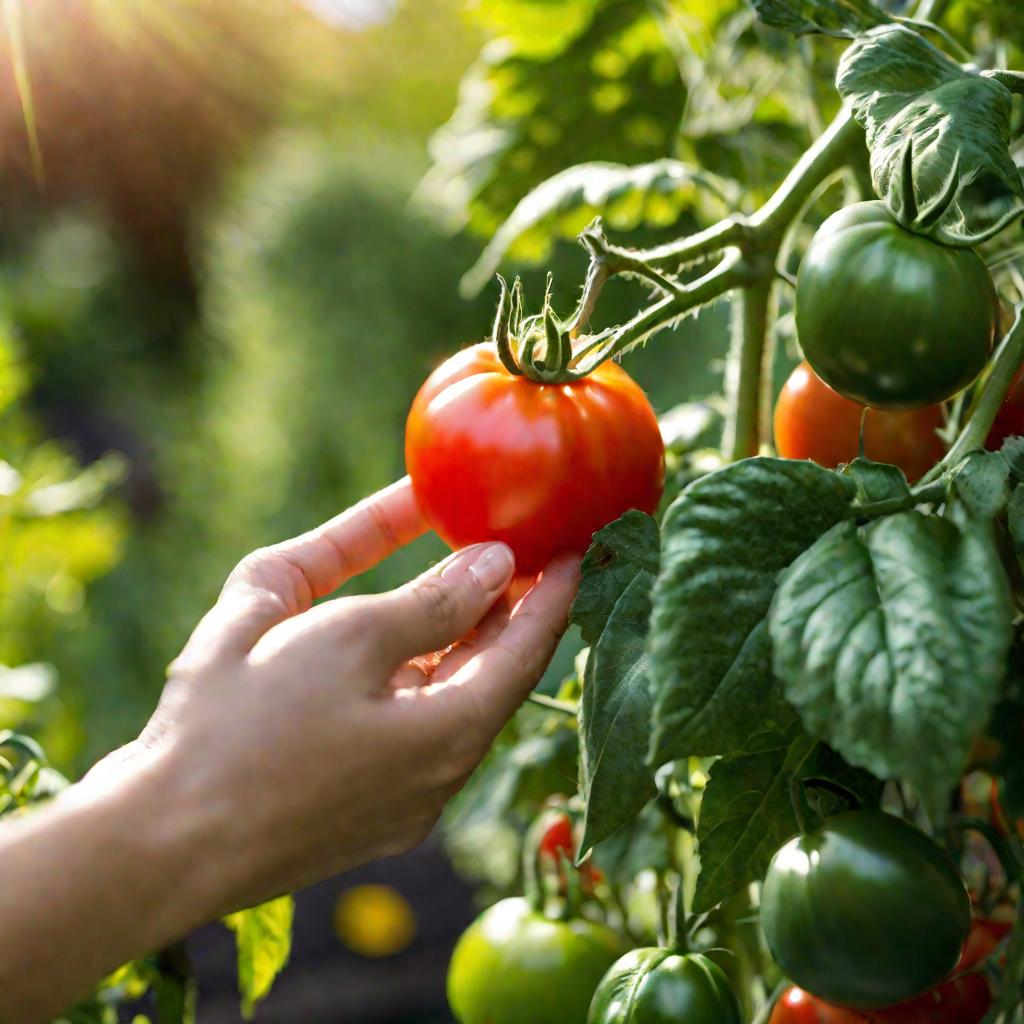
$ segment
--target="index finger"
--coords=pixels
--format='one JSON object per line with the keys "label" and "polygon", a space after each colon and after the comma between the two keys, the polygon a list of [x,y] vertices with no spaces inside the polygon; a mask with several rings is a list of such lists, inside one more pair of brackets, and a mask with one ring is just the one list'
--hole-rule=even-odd
{"label": "index finger", "polygon": [[246,557],[230,575],[214,608],[205,616],[185,650],[205,647],[213,653],[246,653],[270,629],[288,617],[307,611],[315,600],[330,593],[424,533],[428,527],[416,502],[410,479],[406,477],[363,500],[323,525],[296,537],[259,550]]}
{"label": "index finger", "polygon": [[406,476],[390,486],[368,497],[317,528],[273,546],[267,551],[283,556],[301,572],[309,586],[313,600],[330,594],[349,580],[373,567],[390,555],[425,533],[428,527],[415,498],[410,477]]}

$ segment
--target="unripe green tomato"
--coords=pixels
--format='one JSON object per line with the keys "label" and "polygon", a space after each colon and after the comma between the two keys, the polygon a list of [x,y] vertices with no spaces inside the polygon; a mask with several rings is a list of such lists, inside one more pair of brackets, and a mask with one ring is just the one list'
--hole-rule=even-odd
{"label": "unripe green tomato", "polygon": [[773,857],[763,886],[760,919],[771,953],[786,975],[798,986],[829,1003],[863,1010],[883,1008],[911,999],[945,979],[955,967],[971,926],[971,905],[963,880],[943,850],[925,833],[901,819],[878,811],[848,811],[827,819],[823,826],[791,840]]}
{"label": "unripe green tomato", "polygon": [[555,922],[536,912],[524,898],[508,898],[487,909],[461,936],[453,953],[448,974],[448,997],[453,1012],[460,1024],[586,1024],[588,1008],[595,989],[608,968],[629,948],[621,935],[603,925],[578,918]]}
{"label": "unripe green tomato", "polygon": [[798,271],[795,311],[798,338],[808,363],[831,388],[860,404],[881,409],[911,409],[945,401],[974,381],[985,365],[992,350],[999,313],[998,298],[988,269],[973,249],[948,247],[902,228],[879,201],[851,204],[827,219],[815,235]]}
{"label": "unripe green tomato", "polygon": [[594,994],[588,1024],[741,1024],[741,1013],[738,1001],[723,971],[707,957],[699,954],[683,955],[662,948],[640,948],[626,954],[611,967]]}

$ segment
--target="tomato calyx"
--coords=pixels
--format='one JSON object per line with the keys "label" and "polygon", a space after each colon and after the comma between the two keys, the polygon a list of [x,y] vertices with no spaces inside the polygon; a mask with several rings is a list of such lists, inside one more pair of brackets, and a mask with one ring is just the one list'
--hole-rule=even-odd
{"label": "tomato calyx", "polygon": [[[510,290],[503,278],[499,277],[501,291],[492,333],[499,357],[506,370],[514,376],[523,376],[538,383],[552,384],[567,383],[579,380],[596,367],[592,366],[583,371],[572,366],[574,354],[570,332],[554,312],[551,303],[552,278],[549,274],[543,308],[540,314],[525,316],[522,282],[517,276]],[[543,357],[538,358],[538,350],[542,345]]]}

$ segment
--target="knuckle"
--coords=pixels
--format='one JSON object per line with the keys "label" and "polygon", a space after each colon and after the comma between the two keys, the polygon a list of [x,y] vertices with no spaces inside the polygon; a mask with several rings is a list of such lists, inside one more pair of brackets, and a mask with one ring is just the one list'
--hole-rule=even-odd
{"label": "knuckle", "polygon": [[301,569],[278,547],[271,546],[258,548],[244,557],[229,576],[222,597],[231,597],[240,590],[248,592],[248,597],[260,612],[276,612],[292,616],[311,602],[312,597],[307,580]]}
{"label": "knuckle", "polygon": [[450,587],[435,578],[421,581],[414,589],[414,593],[425,616],[433,625],[443,630],[451,628],[457,621],[459,609],[457,601]]}

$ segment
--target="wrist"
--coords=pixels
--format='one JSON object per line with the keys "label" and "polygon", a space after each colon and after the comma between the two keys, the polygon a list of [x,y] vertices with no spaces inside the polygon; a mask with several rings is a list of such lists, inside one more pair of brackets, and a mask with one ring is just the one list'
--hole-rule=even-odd
{"label": "wrist", "polygon": [[172,745],[149,747],[134,742],[103,760],[80,782],[59,799],[72,811],[101,822],[109,855],[135,881],[130,888],[147,949],[154,950],[176,940],[231,908],[229,841],[222,823],[230,818],[217,812],[211,800],[205,799],[182,754]]}

